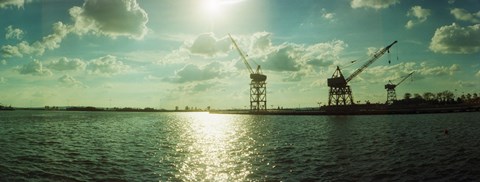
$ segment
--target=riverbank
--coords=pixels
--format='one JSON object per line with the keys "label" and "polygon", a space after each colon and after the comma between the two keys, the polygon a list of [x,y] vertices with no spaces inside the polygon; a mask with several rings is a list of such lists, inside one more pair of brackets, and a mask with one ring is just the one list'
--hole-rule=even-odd
{"label": "riverbank", "polygon": [[413,105],[405,106],[378,104],[360,104],[362,105],[339,106],[325,106],[315,109],[311,108],[307,109],[291,109],[269,110],[262,111],[240,110],[213,110],[208,113],[215,114],[240,114],[263,115],[377,115],[400,114],[419,114],[442,113],[467,112],[476,112],[480,111],[480,104],[476,104],[442,105]]}

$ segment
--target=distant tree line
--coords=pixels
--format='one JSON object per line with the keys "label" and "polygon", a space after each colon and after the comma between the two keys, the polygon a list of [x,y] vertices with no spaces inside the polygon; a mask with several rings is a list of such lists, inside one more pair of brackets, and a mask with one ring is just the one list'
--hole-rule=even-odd
{"label": "distant tree line", "polygon": [[480,94],[475,93],[471,94],[470,93],[464,94],[460,95],[462,96],[455,97],[455,95],[452,91],[444,90],[446,91],[438,92],[439,93],[426,92],[422,94],[415,93],[413,94],[409,93],[405,93],[403,98],[402,100],[398,100],[393,104],[430,104],[434,105],[453,104],[480,104]]}

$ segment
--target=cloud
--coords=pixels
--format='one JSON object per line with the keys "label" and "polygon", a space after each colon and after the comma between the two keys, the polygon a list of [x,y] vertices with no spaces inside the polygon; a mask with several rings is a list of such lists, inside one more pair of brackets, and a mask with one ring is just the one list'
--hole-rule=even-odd
{"label": "cloud", "polygon": [[454,23],[452,25],[448,25],[437,28],[429,46],[430,50],[436,53],[449,54],[468,54],[475,53],[480,51],[480,24],[472,25],[473,26],[462,27]]}
{"label": "cloud", "polygon": [[[347,45],[343,41],[339,40],[334,40],[329,42],[319,43],[311,45],[304,45],[289,43],[285,43],[281,45],[272,47],[271,51],[262,56],[259,56],[255,59],[262,60],[261,64],[264,69],[275,71],[299,71],[302,69],[307,69],[307,65],[315,67],[329,66],[336,60],[338,60],[339,55],[344,49]],[[297,77],[305,74],[296,75]]]}
{"label": "cloud", "polygon": [[[368,81],[375,83],[386,83],[390,80],[394,82],[399,80],[413,71],[416,72],[411,76],[417,80],[428,78],[436,78],[440,76],[451,76],[460,70],[459,64],[453,64],[450,66],[434,66],[430,65],[425,62],[418,64],[415,62],[406,62],[393,65],[383,66],[377,66],[371,67],[365,70],[364,73],[358,76],[359,80],[366,80],[364,78],[369,78]],[[356,78],[354,81],[358,81]]]}
{"label": "cloud", "polygon": [[64,75],[57,80],[65,86],[70,87],[85,87],[83,88],[87,87],[81,82],[77,80],[73,77],[67,74]]}
{"label": "cloud", "polygon": [[414,26],[427,20],[428,16],[432,15],[431,14],[431,10],[427,9],[424,9],[420,6],[414,6],[407,12],[407,16],[409,17],[413,17],[414,18],[413,20],[409,20],[405,26],[407,29],[411,29]]}
{"label": "cloud", "polygon": [[460,70],[458,65],[457,64],[453,64],[449,67],[446,66],[430,67],[427,66],[422,64],[420,69],[417,70],[420,75],[427,76],[439,76],[448,75],[452,75],[456,72]]}
{"label": "cloud", "polygon": [[480,69],[475,75],[476,77],[480,77]]}
{"label": "cloud", "polygon": [[198,66],[193,64],[189,64],[185,66],[179,70],[175,71],[175,76],[170,78],[165,79],[170,82],[179,83],[184,83],[188,82],[201,81],[210,80],[216,78],[220,78],[226,75],[226,71],[224,71],[223,66],[223,65],[218,62],[214,62],[209,64],[202,67],[198,67]]}
{"label": "cloud", "polygon": [[52,72],[48,69],[43,66],[41,62],[37,60],[33,60],[33,61],[26,64],[22,66],[17,68],[20,74],[28,74],[40,76],[51,76],[52,74]]}
{"label": "cloud", "polygon": [[63,38],[68,34],[70,27],[66,25],[61,22],[53,23],[52,29],[53,27],[53,33],[42,38],[42,41],[38,41],[32,44],[25,41],[23,41],[16,45],[15,46],[9,45],[2,46],[1,51],[3,53],[3,57],[23,57],[23,55],[32,55],[30,54],[39,55],[43,55],[46,49],[51,50],[58,48]]}
{"label": "cloud", "polygon": [[480,11],[479,11],[476,13],[471,13],[464,9],[459,8],[455,8],[450,11],[450,12],[457,20],[468,21],[466,22],[476,23],[480,23]]}
{"label": "cloud", "polygon": [[6,79],[4,77],[0,77],[0,84],[5,83],[6,83]]}
{"label": "cloud", "polygon": [[212,33],[205,33],[207,34],[202,34],[197,37],[189,48],[190,52],[193,54],[202,55],[206,57],[212,57],[216,55],[223,54],[229,51],[230,49],[231,42],[230,41],[227,37],[220,39],[215,38],[214,34]]}
{"label": "cloud", "polygon": [[300,65],[296,58],[298,57],[297,53],[300,53],[299,46],[292,44],[284,44],[280,46],[279,46],[268,54],[266,55],[264,60],[262,64],[262,68],[265,69],[276,71],[297,71],[300,69]]}
{"label": "cloud", "polygon": [[177,87],[179,88],[174,89],[174,92],[182,92],[190,95],[195,94],[197,94],[208,90],[211,89],[220,84],[220,83],[213,81],[206,81],[204,82],[192,82],[183,84],[179,86]]}
{"label": "cloud", "polygon": [[[314,71],[331,65],[334,61],[338,60],[339,55],[347,45],[342,40],[337,40],[309,45],[290,43],[285,43],[278,45],[273,45],[271,41],[271,33],[267,32],[258,32],[247,38],[239,38],[239,45],[243,41],[250,41],[250,50],[247,58],[253,69],[255,69],[257,63],[261,65],[262,69],[280,72],[289,72],[287,78],[284,78],[285,81],[299,81],[304,77],[310,75]],[[243,70],[245,67],[241,61],[237,61],[236,67]],[[240,59],[237,53],[237,59]]]}
{"label": "cloud", "polygon": [[148,30],[146,25],[148,21],[148,16],[144,9],[143,10],[135,0],[86,0],[82,7],[74,7],[69,10],[69,12],[75,23],[74,28],[74,32],[81,35],[92,31],[95,34],[99,34],[109,36],[114,38],[118,36],[125,36],[136,39],[143,39]]}
{"label": "cloud", "polygon": [[323,8],[322,9],[322,18],[326,19],[324,20],[334,21],[334,18],[335,14],[330,12],[327,12],[327,10]]}
{"label": "cloud", "polygon": [[25,0],[0,0],[0,9],[7,8],[9,6],[16,6],[18,8],[22,8],[25,2]]}
{"label": "cloud", "polygon": [[322,43],[318,43],[307,47],[305,53],[302,57],[302,59],[305,59],[307,63],[316,66],[326,66],[330,65],[335,61],[339,59],[339,55],[348,45],[344,42],[340,40],[333,40],[333,41]]}
{"label": "cloud", "polygon": [[65,57],[63,57],[61,58],[53,61],[47,65],[48,68],[59,71],[72,70],[84,70],[86,67],[86,63],[83,61],[79,59],[69,59]]}
{"label": "cloud", "polygon": [[454,83],[456,84],[456,85],[461,88],[472,88],[477,86],[479,84],[476,82],[464,81],[460,80]]}
{"label": "cloud", "polygon": [[[147,13],[141,8],[139,6],[136,0],[86,0],[82,7],[74,7],[68,10],[74,21],[74,25],[68,25],[61,22],[57,22],[52,25],[53,29],[53,33],[42,38],[42,41],[37,41],[32,44],[24,41],[16,45],[6,45],[1,47],[1,50],[3,57],[21,57],[32,54],[41,55],[47,50],[51,50],[61,47],[59,45],[66,36],[72,32],[82,35],[90,32],[115,38],[119,36],[125,36],[136,39],[142,39],[147,32],[146,24],[148,21]],[[9,34],[8,31],[6,37],[15,36],[15,29],[12,29],[13,33]]]}
{"label": "cloud", "polygon": [[267,51],[272,47],[271,39],[271,35],[273,35],[269,32],[257,32],[252,35],[251,40],[250,49],[252,53],[259,53]]}
{"label": "cloud", "polygon": [[108,55],[106,56],[102,57],[93,60],[88,63],[87,69],[90,73],[95,74],[109,76],[118,74],[123,73],[129,70],[131,68],[127,65],[126,65],[121,61],[117,60],[116,56]]}
{"label": "cloud", "polygon": [[351,3],[351,7],[354,8],[366,8],[381,9],[387,8],[392,5],[394,5],[401,2],[398,0],[359,0],[352,0]]}
{"label": "cloud", "polygon": [[4,59],[0,61],[0,65],[6,65],[7,64],[6,59],[5,61]]}
{"label": "cloud", "polygon": [[21,40],[23,38],[24,32],[20,29],[16,28],[14,29],[11,25],[6,28],[5,27],[6,32],[5,39],[14,39]]}

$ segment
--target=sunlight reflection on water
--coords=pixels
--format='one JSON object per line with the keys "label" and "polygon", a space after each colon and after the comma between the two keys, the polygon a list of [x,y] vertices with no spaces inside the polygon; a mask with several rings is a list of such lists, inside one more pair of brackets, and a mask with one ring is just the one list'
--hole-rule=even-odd
{"label": "sunlight reflection on water", "polygon": [[186,132],[182,136],[188,138],[189,146],[180,146],[179,150],[185,150],[185,157],[180,166],[179,170],[180,174],[175,177],[188,181],[196,181],[200,179],[208,181],[241,181],[247,178],[252,166],[244,159],[249,156],[249,150],[242,150],[249,147],[242,145],[247,143],[240,141],[245,132],[242,131],[234,117],[227,115],[214,115],[206,113],[189,113],[183,121],[189,121]]}

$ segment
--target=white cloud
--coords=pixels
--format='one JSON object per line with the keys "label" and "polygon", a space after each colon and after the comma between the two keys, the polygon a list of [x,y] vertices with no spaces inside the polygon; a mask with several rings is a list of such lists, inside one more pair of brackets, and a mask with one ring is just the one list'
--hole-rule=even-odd
{"label": "white cloud", "polygon": [[117,60],[116,56],[108,55],[106,56],[102,57],[93,60],[88,63],[87,69],[90,73],[95,74],[109,76],[126,72],[131,68],[127,65],[126,65],[121,61]]}
{"label": "white cloud", "polygon": [[392,5],[394,5],[401,2],[398,0],[352,0],[351,3],[351,7],[354,8],[366,8],[381,9],[387,8]]}
{"label": "white cloud", "polygon": [[11,25],[6,28],[5,27],[6,33],[5,38],[8,39],[14,39],[21,40],[23,37],[24,33],[21,29],[15,28],[14,29]]}
{"label": "white cloud", "polygon": [[190,57],[190,52],[184,48],[179,48],[181,49],[174,50],[163,56],[157,61],[154,63],[161,65],[174,64],[178,64],[185,63]]}
{"label": "white cloud", "polygon": [[5,61],[4,59],[0,61],[1,66],[2,65],[6,65],[7,64],[6,59]]}
{"label": "white cloud", "polygon": [[479,11],[476,13],[471,13],[464,9],[459,8],[455,8],[451,10],[450,13],[458,20],[466,21],[474,23],[480,23],[480,11]]}
{"label": "white cloud", "polygon": [[33,60],[33,61],[26,64],[22,66],[17,68],[20,74],[28,74],[40,76],[51,76],[52,74],[52,72],[48,69],[43,66],[41,62],[37,60]]}
{"label": "white cloud", "polygon": [[[347,45],[342,41],[338,40],[323,43],[319,43],[312,45],[302,45],[290,43],[285,43],[281,45],[272,47],[270,52],[268,52],[261,56],[257,56],[255,59],[263,61],[260,63],[264,69],[276,71],[299,71],[303,69],[308,69],[307,65],[315,67],[325,67],[331,65],[334,61],[338,60],[338,56],[344,49]],[[301,76],[306,74],[297,74],[296,77]]]}
{"label": "white cloud", "polygon": [[454,23],[452,25],[448,25],[437,28],[431,42],[429,47],[433,52],[447,54],[468,54],[475,53],[480,51],[480,24],[472,25],[473,26],[462,27]]}
{"label": "white cloud", "polygon": [[46,49],[51,50],[58,48],[60,43],[64,37],[68,34],[70,27],[66,25],[61,22],[53,23],[53,33],[42,38],[42,41],[38,41],[32,44],[25,41],[23,41],[18,44],[14,46],[10,45],[6,45],[1,48],[4,57],[23,57],[23,55],[29,55],[33,54],[38,55],[43,55]]}
{"label": "white cloud", "polygon": [[114,38],[118,36],[125,36],[136,39],[142,39],[146,35],[148,28],[145,26],[148,21],[148,16],[144,9],[143,10],[135,0],[86,0],[82,7],[74,7],[69,10],[69,12],[75,22],[74,31],[78,34],[84,34],[89,32],[109,36]]}
{"label": "white cloud", "polygon": [[186,94],[191,95],[197,94],[214,88],[215,86],[219,85],[219,83],[215,81],[205,81],[203,82],[191,82],[180,85],[175,89],[174,88],[173,92],[181,92]]}
{"label": "white cloud", "polygon": [[455,83],[458,86],[456,87],[465,88],[472,88],[477,86],[478,84],[477,82],[473,82],[460,80]]}
{"label": "white cloud", "polygon": [[307,63],[316,66],[326,66],[330,65],[335,61],[339,59],[339,55],[348,45],[344,42],[340,40],[334,40],[329,42],[319,43],[309,46],[306,48],[306,52],[302,57]]}
{"label": "white cloud", "polygon": [[[261,69],[282,72],[290,72],[283,80],[288,81],[299,81],[306,76],[311,75],[312,71],[322,69],[333,64],[334,61],[338,60],[339,55],[347,45],[342,40],[334,40],[329,42],[319,43],[311,45],[307,45],[291,43],[284,43],[280,45],[273,45],[271,41],[271,33],[267,32],[259,32],[254,34],[249,38],[238,38],[237,42],[242,45],[242,41],[250,41],[250,50],[247,59],[255,70],[257,62],[263,68]],[[236,67],[243,70],[245,66],[239,61],[237,61]],[[238,60],[241,59],[236,52]]]}
{"label": "white cloud", "polygon": [[415,72],[412,76],[414,80],[419,80],[429,78],[437,78],[443,76],[452,76],[460,70],[459,64],[453,64],[450,66],[436,66],[428,64],[425,62],[418,64],[415,62],[405,62],[397,64],[385,66],[374,66],[367,69],[355,79],[353,81],[357,82],[360,81],[367,81],[371,83],[386,83],[390,80],[395,83],[405,76],[414,71]]}
{"label": "white cloud", "polygon": [[67,74],[64,75],[57,80],[65,86],[70,87],[86,87],[83,83],[77,80],[73,77]]}
{"label": "white cloud", "polygon": [[[67,25],[60,22],[53,23],[53,33],[42,38],[42,40],[29,44],[28,42],[24,41],[14,46],[10,45],[1,46],[2,57],[21,57],[32,54],[41,55],[47,50],[52,50],[58,48],[61,42],[69,33],[74,32],[80,35],[91,32],[95,34],[106,35],[114,38],[118,36],[125,36],[136,39],[142,39],[147,32],[146,24],[148,21],[147,13],[141,8],[135,0],[86,0],[83,7],[74,7],[69,10],[74,21],[74,25]],[[9,34],[8,31],[6,37],[11,37],[19,34],[13,33]],[[15,28],[11,31],[15,32]]]}
{"label": "white cloud", "polygon": [[475,75],[475,76],[480,77],[480,69]]}
{"label": "white cloud", "polygon": [[431,10],[427,9],[424,9],[420,6],[413,6],[407,13],[407,14],[408,15],[406,16],[416,18],[412,20],[409,20],[405,26],[407,29],[411,29],[413,26],[423,22],[427,20],[428,16],[432,15],[431,14]]}
{"label": "white cloud", "polygon": [[198,81],[203,81],[221,77],[226,75],[227,74],[225,70],[223,68],[224,66],[218,62],[213,62],[211,63],[206,65],[202,67],[198,67],[198,66],[193,64],[189,64],[185,66],[179,70],[175,71],[175,76],[170,78],[168,78],[165,80],[172,82],[178,83],[182,83]]}
{"label": "white cloud", "polygon": [[22,8],[25,2],[25,0],[0,0],[0,9],[7,8],[9,6],[16,6],[18,8]]}
{"label": "white cloud", "polygon": [[252,53],[259,53],[267,51],[272,47],[271,39],[271,35],[273,35],[269,32],[257,32],[252,35],[251,40],[250,49]]}
{"label": "white cloud", "polygon": [[276,71],[296,71],[300,70],[300,63],[297,61],[299,56],[301,56],[297,54],[301,51],[300,48],[302,47],[294,44],[282,44],[265,56],[263,63],[260,63],[263,69],[266,69]]}
{"label": "white cloud", "polygon": [[327,12],[327,10],[323,8],[322,9],[322,18],[326,19],[324,20],[334,21],[334,18],[335,14],[330,12]]}
{"label": "white cloud", "polygon": [[6,83],[6,79],[4,77],[0,77],[0,84],[5,83]]}
{"label": "white cloud", "polygon": [[69,70],[84,70],[86,66],[86,63],[83,61],[79,59],[69,59],[65,57],[63,57],[61,58],[53,61],[46,66],[51,69],[60,71]]}
{"label": "white cloud", "polygon": [[191,46],[189,46],[189,49],[192,54],[202,55],[208,57],[212,57],[216,55],[223,54],[229,51],[230,49],[231,42],[230,41],[227,37],[220,39],[215,38],[214,34],[212,33],[205,33],[207,34],[202,34],[200,35],[196,38]]}

